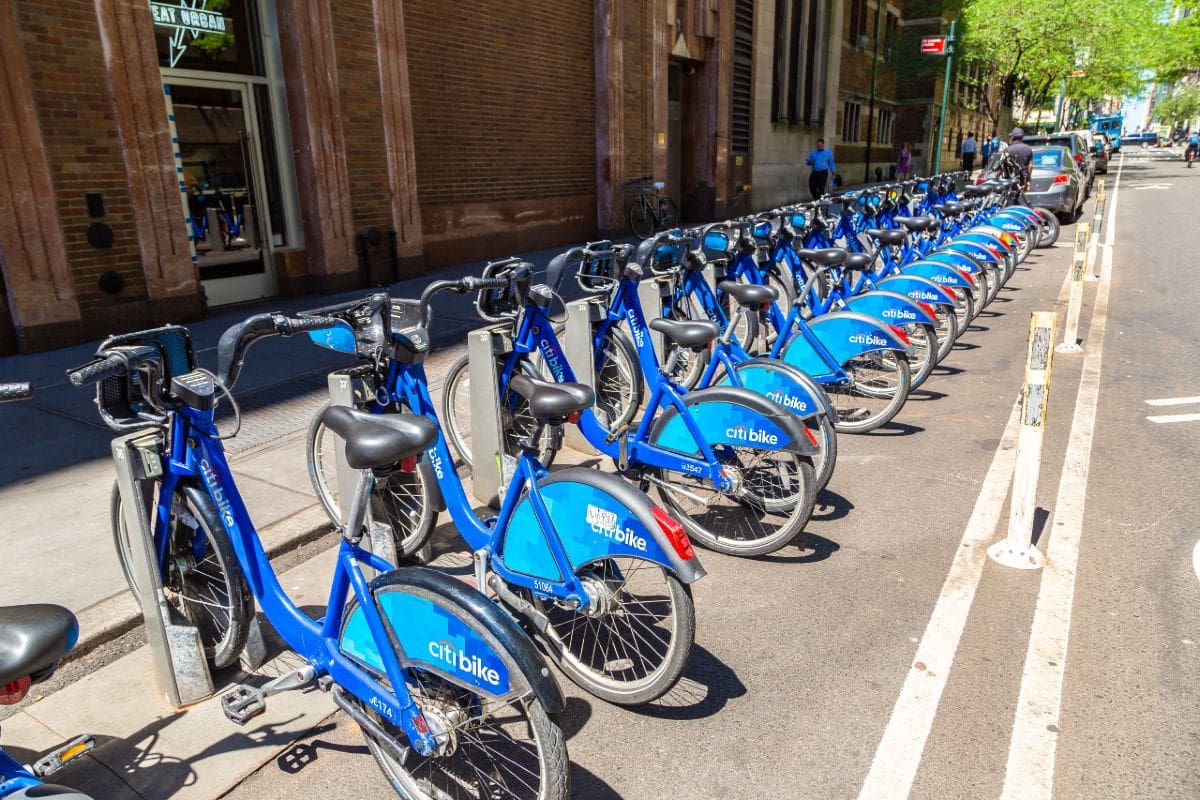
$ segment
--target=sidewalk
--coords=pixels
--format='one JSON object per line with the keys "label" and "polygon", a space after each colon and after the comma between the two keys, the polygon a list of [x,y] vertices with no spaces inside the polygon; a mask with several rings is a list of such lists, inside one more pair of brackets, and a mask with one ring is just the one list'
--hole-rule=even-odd
{"label": "sidewalk", "polygon": [[[102,425],[94,405],[94,391],[74,389],[65,379],[65,370],[86,362],[93,355],[97,342],[38,354],[0,358],[0,381],[31,380],[35,394],[30,401],[0,406],[0,436],[6,457],[0,468],[0,511],[4,520],[2,539],[5,567],[0,575],[0,605],[52,601],[79,613],[84,645],[135,623],[137,615],[113,550],[109,510],[113,476],[108,446],[114,434]],[[267,339],[254,346],[235,391],[244,415],[241,433],[226,444],[239,487],[270,551],[279,552],[322,531],[326,522],[312,490],[305,463],[305,435],[314,410],[326,399],[326,373],[355,362],[350,357],[312,346],[305,337]],[[293,312],[365,295],[367,289],[338,295],[268,299],[215,311],[209,318],[189,325],[200,366],[216,369],[216,342],[227,327],[252,314],[275,310]],[[481,324],[473,308],[474,296],[443,294],[435,303],[436,315],[431,332],[436,350],[428,366],[433,387],[440,385],[436,375],[462,353],[465,333]],[[480,274],[485,262],[471,262],[385,287],[395,297],[416,297],[430,281]],[[564,247],[519,254],[541,270]]]}

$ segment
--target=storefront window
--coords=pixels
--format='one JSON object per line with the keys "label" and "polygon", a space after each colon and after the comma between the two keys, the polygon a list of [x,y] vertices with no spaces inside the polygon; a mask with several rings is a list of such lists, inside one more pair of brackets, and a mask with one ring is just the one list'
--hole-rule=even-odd
{"label": "storefront window", "polygon": [[256,16],[252,11],[253,0],[150,0],[160,67],[231,73],[243,75],[264,75],[263,62],[259,44],[261,38],[256,23]]}

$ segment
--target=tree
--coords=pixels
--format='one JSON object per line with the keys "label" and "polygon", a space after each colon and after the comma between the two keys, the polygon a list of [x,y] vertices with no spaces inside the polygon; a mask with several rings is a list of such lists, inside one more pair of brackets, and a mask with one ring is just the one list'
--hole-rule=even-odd
{"label": "tree", "polygon": [[[1156,78],[1165,83],[1172,83],[1193,73],[1200,72],[1200,0],[1176,0],[1171,6],[1171,17],[1179,16],[1162,25],[1162,34],[1156,43],[1152,64],[1156,72]],[[1189,12],[1190,16],[1181,16]]]}
{"label": "tree", "polygon": [[1191,120],[1200,117],[1200,87],[1192,85],[1178,86],[1170,95],[1156,103],[1153,114],[1156,122],[1169,125],[1173,130],[1178,126],[1186,124]]}

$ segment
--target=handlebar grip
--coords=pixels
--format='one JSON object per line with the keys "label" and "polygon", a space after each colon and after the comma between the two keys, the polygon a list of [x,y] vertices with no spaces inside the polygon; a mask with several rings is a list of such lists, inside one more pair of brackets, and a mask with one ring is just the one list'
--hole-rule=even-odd
{"label": "handlebar grip", "polygon": [[19,383],[6,383],[0,384],[0,403],[22,400],[29,398],[32,394],[31,384],[28,382],[21,382]]}
{"label": "handlebar grip", "polygon": [[114,353],[84,366],[68,372],[69,382],[77,388],[86,384],[119,374],[125,367],[125,360],[120,356]]}
{"label": "handlebar grip", "polygon": [[468,293],[481,290],[500,289],[506,288],[511,280],[507,277],[484,277],[467,276],[462,281],[463,291]]}
{"label": "handlebar grip", "polygon": [[294,318],[287,318],[287,323],[290,329],[289,333],[292,334],[315,330],[320,330],[336,326],[340,322],[336,318],[324,316],[303,316]]}

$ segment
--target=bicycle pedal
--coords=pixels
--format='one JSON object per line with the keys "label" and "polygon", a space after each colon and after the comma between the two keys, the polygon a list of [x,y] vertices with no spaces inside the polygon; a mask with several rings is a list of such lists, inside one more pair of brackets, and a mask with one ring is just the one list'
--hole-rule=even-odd
{"label": "bicycle pedal", "polygon": [[68,763],[85,754],[95,748],[95,741],[93,736],[86,734],[77,737],[65,743],[38,760],[29,770],[39,778],[49,777]]}
{"label": "bicycle pedal", "polygon": [[244,725],[252,719],[266,711],[266,703],[264,695],[260,689],[243,684],[237,686],[221,696],[221,704],[223,712],[228,719],[238,725]]}

